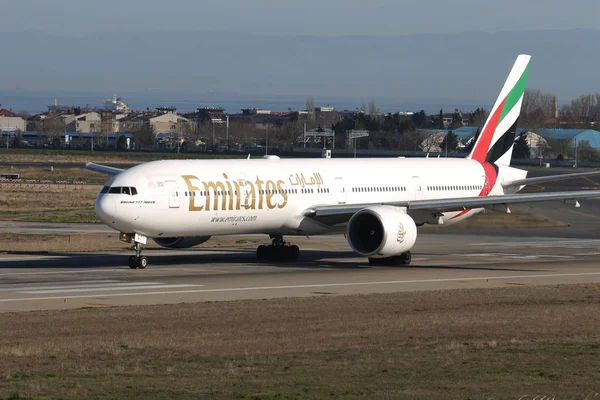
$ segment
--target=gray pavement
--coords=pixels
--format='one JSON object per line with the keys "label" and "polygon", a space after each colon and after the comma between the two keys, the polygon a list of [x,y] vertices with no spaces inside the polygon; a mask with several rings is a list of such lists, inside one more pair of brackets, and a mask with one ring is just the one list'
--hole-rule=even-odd
{"label": "gray pavement", "polygon": [[293,264],[256,262],[252,250],[229,249],[209,250],[196,249],[172,251],[165,250],[147,251],[151,265],[145,270],[130,270],[126,265],[128,253],[28,255],[0,255],[0,312],[111,306],[312,296],[319,296],[465,288],[600,282],[598,262],[600,255],[600,239],[571,239],[544,237],[517,238],[513,236],[424,233],[414,250],[413,264],[408,267],[370,267],[364,258],[356,256],[349,248],[342,235],[296,240],[303,250],[300,261]]}
{"label": "gray pavement", "polygon": [[[93,307],[272,298],[299,296],[327,296],[405,291],[577,283],[600,283],[600,233],[598,228],[600,217],[600,200],[581,201],[581,208],[553,203],[519,206],[524,210],[568,222],[571,226],[564,228],[467,230],[456,228],[425,229],[420,232],[413,254],[413,264],[407,267],[370,267],[365,259],[352,252],[343,236],[332,236],[291,239],[303,249],[299,263],[256,263],[253,249],[228,249],[146,250],[151,265],[145,270],[131,270],[126,266],[128,253],[87,253],[0,255],[0,312]],[[4,223],[0,224],[0,232],[47,234],[55,232],[115,232],[101,225],[26,223]],[[600,178],[567,181],[532,187],[526,190],[577,190],[597,187]],[[557,170],[538,170],[530,176],[540,176]]]}

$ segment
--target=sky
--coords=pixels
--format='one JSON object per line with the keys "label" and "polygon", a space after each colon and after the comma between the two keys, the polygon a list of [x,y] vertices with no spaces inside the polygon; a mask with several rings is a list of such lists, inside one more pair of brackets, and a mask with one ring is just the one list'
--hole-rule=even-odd
{"label": "sky", "polygon": [[32,30],[61,35],[85,35],[106,32],[205,31],[225,31],[280,35],[359,35],[392,36],[428,33],[451,33],[471,31],[497,32],[501,31],[581,28],[598,29],[600,25],[600,2],[596,0],[507,0],[499,1],[477,0],[300,0],[51,0],[0,0],[0,32],[19,32]]}

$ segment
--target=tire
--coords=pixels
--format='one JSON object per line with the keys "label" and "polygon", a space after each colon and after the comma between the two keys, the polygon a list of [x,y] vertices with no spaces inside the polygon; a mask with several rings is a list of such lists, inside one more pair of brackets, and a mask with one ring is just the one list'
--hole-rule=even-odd
{"label": "tire", "polygon": [[299,257],[300,253],[300,250],[298,246],[297,245],[294,245],[290,246],[290,260],[293,261],[297,261]]}
{"label": "tire", "polygon": [[373,266],[379,266],[384,265],[384,260],[386,259],[378,258],[368,258],[369,264]]}
{"label": "tire", "polygon": [[138,262],[137,264],[139,269],[144,269],[147,267],[148,263],[147,257],[145,256],[141,256],[138,258]]}
{"label": "tire", "polygon": [[408,252],[402,253],[400,256],[400,260],[401,260],[400,264],[405,265],[410,265],[412,258],[411,252],[409,250]]}
{"label": "tire", "polygon": [[134,255],[130,256],[129,257],[129,267],[132,269],[136,269],[137,267],[137,261],[136,256],[132,256]]}
{"label": "tire", "polygon": [[264,261],[268,259],[269,257],[269,250],[267,246],[265,245],[262,245],[258,246],[256,255],[258,261]]}

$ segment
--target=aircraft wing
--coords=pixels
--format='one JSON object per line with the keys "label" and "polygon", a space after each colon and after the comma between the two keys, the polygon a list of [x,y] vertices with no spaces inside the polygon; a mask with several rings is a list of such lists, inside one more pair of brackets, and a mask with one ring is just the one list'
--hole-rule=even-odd
{"label": "aircraft wing", "polygon": [[556,181],[576,178],[580,178],[593,176],[600,175],[600,170],[594,171],[579,173],[574,173],[558,175],[543,176],[543,177],[528,178],[505,182],[501,183],[504,188],[511,187],[528,185],[537,184]]}
{"label": "aircraft wing", "polygon": [[89,162],[85,164],[86,169],[114,176],[124,171],[124,169],[121,169]]}
{"label": "aircraft wing", "polygon": [[305,210],[304,215],[321,221],[326,224],[347,222],[358,210],[377,205],[387,205],[406,208],[408,214],[419,211],[436,212],[444,212],[461,211],[475,208],[504,209],[509,205],[523,203],[549,201],[560,201],[596,198],[600,197],[600,190],[587,190],[583,191],[553,192],[513,194],[498,196],[472,197],[406,201],[356,204],[351,205],[315,206]]}

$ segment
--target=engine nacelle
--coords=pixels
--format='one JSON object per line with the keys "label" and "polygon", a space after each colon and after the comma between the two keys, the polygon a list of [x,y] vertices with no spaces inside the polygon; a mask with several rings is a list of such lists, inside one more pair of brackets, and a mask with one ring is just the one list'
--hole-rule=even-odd
{"label": "engine nacelle", "polygon": [[397,207],[381,205],[363,209],[357,212],[350,220],[347,225],[347,240],[354,251],[364,256],[375,258],[381,258],[399,255],[410,250],[414,246],[417,236],[417,228],[413,219],[402,209]]}
{"label": "engine nacelle", "polygon": [[187,248],[195,246],[203,243],[209,240],[210,236],[204,236],[202,237],[188,237],[152,238],[156,243],[163,247],[170,248]]}

